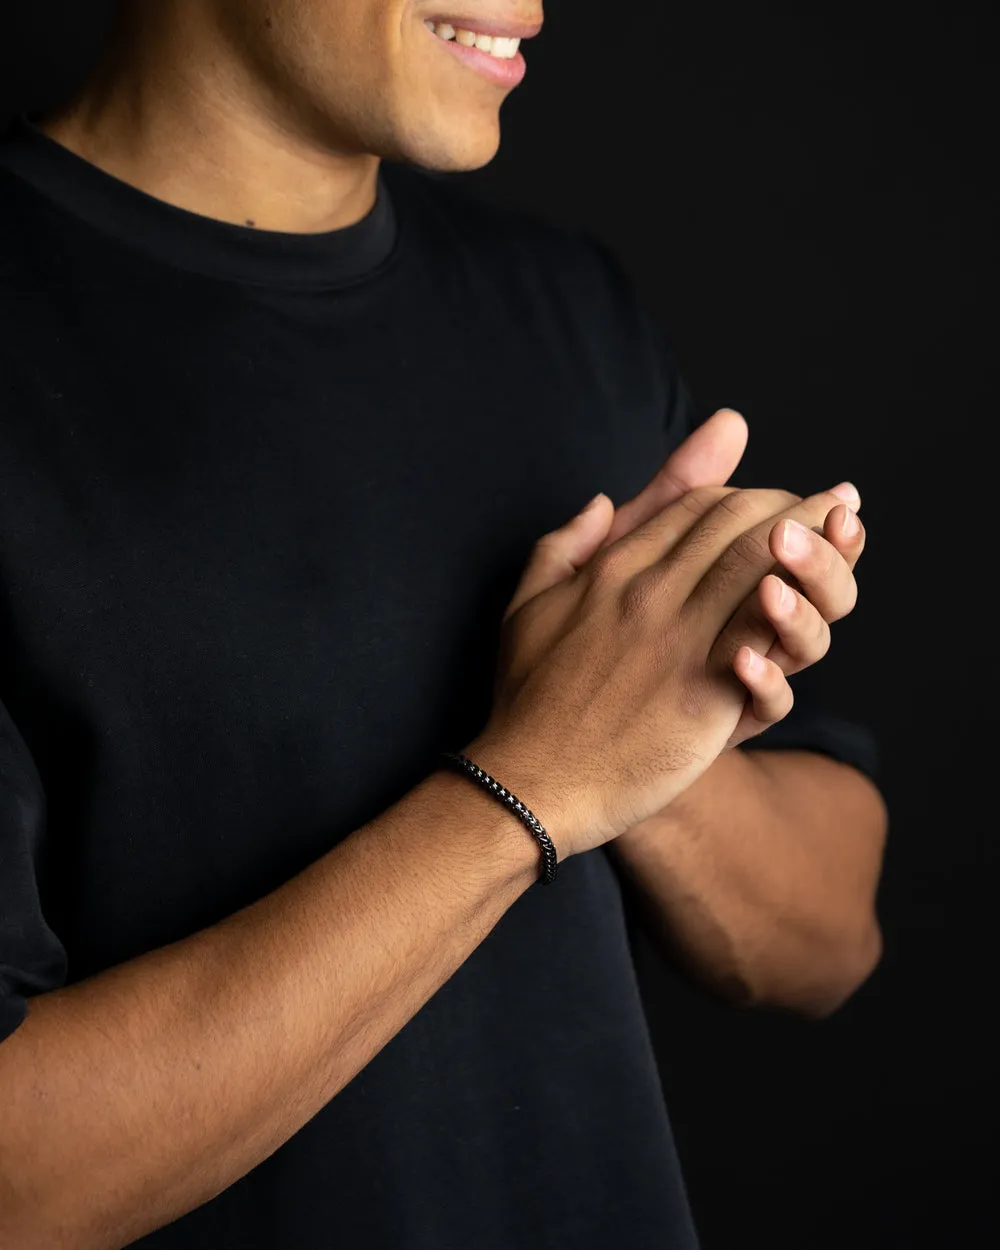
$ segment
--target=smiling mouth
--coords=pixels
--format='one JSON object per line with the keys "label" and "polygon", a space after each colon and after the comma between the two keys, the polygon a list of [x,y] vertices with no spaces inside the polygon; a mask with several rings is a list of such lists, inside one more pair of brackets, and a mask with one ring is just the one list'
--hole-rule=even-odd
{"label": "smiling mouth", "polygon": [[443,22],[436,23],[427,19],[425,26],[439,38],[447,42],[453,41],[462,46],[479,50],[488,54],[499,60],[511,60],[517,55],[521,39],[491,35],[459,27]]}

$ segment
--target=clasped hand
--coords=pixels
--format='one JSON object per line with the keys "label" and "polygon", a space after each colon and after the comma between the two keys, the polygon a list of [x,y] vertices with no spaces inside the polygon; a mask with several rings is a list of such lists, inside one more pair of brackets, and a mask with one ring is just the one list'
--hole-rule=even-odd
{"label": "clasped hand", "polygon": [[[831,489],[844,502],[831,507],[818,530],[789,519],[775,523],[768,536],[769,550],[780,573],[766,573],[725,631],[731,653],[726,658],[749,694],[744,713],[727,746],[737,745],[786,717],[794,702],[787,678],[824,658],[831,644],[830,624],[852,612],[858,593],[853,571],[865,545],[865,530],[857,514],[862,500],[852,484],[845,482]],[[607,547],[689,492],[724,484],[736,469],[746,447],[747,425],[740,414],[722,408],[681,443],[641,492],[614,512],[610,528],[599,549]]]}
{"label": "clasped hand", "polygon": [[853,569],[864,544],[856,491],[848,483],[805,499],[780,490],[738,490],[724,485],[743,455],[748,431],[741,415],[722,409],[682,442],[639,495],[616,509],[604,495],[560,528],[539,538],[503,617],[492,712],[468,754],[493,775],[503,776],[512,790],[538,796],[559,836],[553,839],[563,855],[592,849],[668,806],[723,752],[782,720],[793,704],[788,677],[823,657],[830,643],[830,623],[852,611],[857,595]]}
{"label": "clasped hand", "polygon": [[[769,492],[787,516],[773,525],[766,536],[767,552],[749,527],[734,562],[755,560],[778,571],[765,572],[722,631],[714,650],[715,658],[738,678],[748,693],[743,713],[726,746],[735,746],[786,717],[794,702],[787,678],[822,659],[831,645],[830,624],[852,612],[858,596],[853,571],[865,545],[865,530],[856,513],[862,500],[851,483],[842,483],[828,492],[843,501],[826,509],[820,525],[802,524],[795,513],[810,513],[809,502],[784,492]],[[672,504],[682,502],[693,523],[714,504],[739,491],[726,485],[745,451],[748,430],[742,415],[722,408],[679,445],[640,493],[612,511],[603,500],[607,531],[601,536],[595,520],[589,541],[572,554],[563,547],[552,554],[564,564],[563,577],[576,572],[643,526],[652,531],[650,541],[664,545],[664,533],[655,521]],[[522,583],[504,618],[557,578],[538,567],[533,584]],[[675,523],[667,541],[677,541],[684,533]]]}

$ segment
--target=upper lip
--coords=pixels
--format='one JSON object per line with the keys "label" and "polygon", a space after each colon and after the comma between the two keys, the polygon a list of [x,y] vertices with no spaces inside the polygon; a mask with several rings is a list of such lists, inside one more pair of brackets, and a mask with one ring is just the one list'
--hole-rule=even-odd
{"label": "upper lip", "polygon": [[543,18],[533,23],[511,21],[493,18],[484,15],[472,16],[450,14],[428,15],[424,20],[432,21],[435,25],[441,23],[447,23],[458,29],[468,29],[480,34],[510,38],[529,39],[537,35],[542,30]]}

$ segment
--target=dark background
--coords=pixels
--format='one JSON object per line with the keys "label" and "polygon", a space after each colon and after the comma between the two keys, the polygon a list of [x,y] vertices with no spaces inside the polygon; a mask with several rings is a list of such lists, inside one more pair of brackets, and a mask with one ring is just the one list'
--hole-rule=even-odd
{"label": "dark background", "polygon": [[[832,709],[872,725],[880,739],[891,828],[880,906],[887,951],[879,970],[846,1007],[823,1023],[727,1008],[682,982],[641,943],[637,953],[666,1092],[705,1250],[983,1247],[997,1243],[996,1037],[987,1013],[997,989],[992,903],[996,882],[997,547],[986,511],[994,506],[996,346],[994,57],[985,4],[935,3],[908,7],[783,3],[548,0],[544,33],[527,48],[528,78],[504,105],[502,152],[486,169],[458,177],[485,195],[598,234],[615,249],[668,337],[704,415],[727,404],[749,419],[750,449],[736,482],[811,492],[848,477],[860,486],[868,538],[856,614],[834,626],[834,647],[817,671]],[[97,51],[109,7],[105,0],[6,10],[0,32],[0,113],[43,106],[71,87]]]}

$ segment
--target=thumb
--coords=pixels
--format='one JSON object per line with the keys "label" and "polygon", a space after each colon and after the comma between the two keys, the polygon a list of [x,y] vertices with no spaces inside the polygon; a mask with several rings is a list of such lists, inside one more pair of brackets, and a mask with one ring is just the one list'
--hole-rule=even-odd
{"label": "thumb", "polygon": [[672,453],[644,489],[636,496],[619,507],[606,540],[608,545],[643,524],[670,503],[696,487],[724,485],[735,471],[744,453],[748,438],[748,428],[745,418],[733,409],[720,409],[691,433]]}
{"label": "thumb", "polygon": [[599,548],[607,533],[614,516],[614,507],[611,500],[602,492],[595,496],[585,508],[562,527],[541,536],[537,541],[503,619],[507,620],[525,603],[578,571]]}

